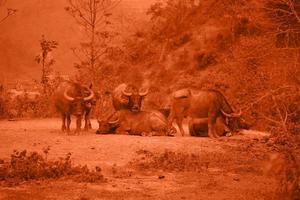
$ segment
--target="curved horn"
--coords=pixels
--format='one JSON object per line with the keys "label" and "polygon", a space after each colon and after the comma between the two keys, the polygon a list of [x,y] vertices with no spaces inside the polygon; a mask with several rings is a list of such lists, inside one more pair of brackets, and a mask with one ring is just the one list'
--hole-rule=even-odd
{"label": "curved horn", "polygon": [[74,98],[69,96],[67,93],[68,91],[69,90],[65,90],[64,93],[64,98],[68,100],[69,101],[74,101]]}
{"label": "curved horn", "polygon": [[149,90],[148,88],[145,92],[143,92],[139,91],[139,95],[142,96],[146,96],[148,94]]}
{"label": "curved horn", "polygon": [[222,114],[226,116],[226,117],[237,118],[241,116],[242,115],[242,111],[240,109],[239,113],[227,113],[223,110],[221,109]]}
{"label": "curved horn", "polygon": [[88,97],[84,97],[83,100],[86,101],[90,100],[94,97],[94,93],[91,89],[87,88],[89,90],[90,94]]}
{"label": "curved horn", "polygon": [[240,108],[239,113],[235,113],[234,116],[236,117],[240,117],[242,114],[242,110]]}
{"label": "curved horn", "polygon": [[126,89],[125,87],[122,91],[122,93],[126,96],[131,96],[133,94],[131,92],[127,92],[125,91]]}
{"label": "curved horn", "polygon": [[108,124],[112,124],[113,125],[119,122],[119,118],[118,118],[114,121],[108,121]]}

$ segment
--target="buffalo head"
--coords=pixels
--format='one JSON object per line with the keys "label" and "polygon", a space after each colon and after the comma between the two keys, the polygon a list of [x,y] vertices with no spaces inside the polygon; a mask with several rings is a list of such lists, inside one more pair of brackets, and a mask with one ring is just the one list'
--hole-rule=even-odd
{"label": "buffalo head", "polygon": [[64,91],[64,98],[71,103],[72,107],[72,113],[77,116],[79,116],[83,115],[84,112],[87,107],[91,107],[92,105],[92,101],[94,97],[94,92],[90,89],[92,88],[84,87],[83,87],[77,84],[74,84],[75,87],[71,89],[69,88]]}
{"label": "buffalo head", "polygon": [[112,115],[106,119],[104,120],[99,120],[98,118],[98,122],[99,126],[97,132],[96,130],[96,134],[107,134],[114,133],[119,126],[120,126],[119,119],[118,117],[113,114],[114,115]]}
{"label": "buffalo head", "polygon": [[128,98],[128,107],[131,111],[135,112],[139,112],[141,109],[142,101],[144,97],[148,94],[148,89],[144,91],[141,89],[138,90],[137,88],[133,87],[131,87],[131,91],[126,91],[126,89],[125,87],[122,91],[122,94]]}
{"label": "buffalo head", "polygon": [[226,120],[226,124],[229,128],[231,131],[236,132],[234,131],[239,131],[239,129],[248,129],[250,128],[250,124],[242,117],[242,113],[241,109],[238,113],[226,113],[225,111],[221,110],[221,111],[224,117],[225,115]]}

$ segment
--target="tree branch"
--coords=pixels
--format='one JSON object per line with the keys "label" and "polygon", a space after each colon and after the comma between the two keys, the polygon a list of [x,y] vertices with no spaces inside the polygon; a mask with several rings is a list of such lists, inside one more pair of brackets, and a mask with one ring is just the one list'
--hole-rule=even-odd
{"label": "tree branch", "polygon": [[300,18],[296,10],[295,9],[294,3],[290,0],[288,0],[288,3],[291,10],[293,14],[296,18],[300,26]]}
{"label": "tree branch", "polygon": [[4,22],[6,19],[12,15],[13,15],[18,11],[16,9],[12,9],[8,8],[7,11],[7,15],[1,19],[0,18],[0,23]]}

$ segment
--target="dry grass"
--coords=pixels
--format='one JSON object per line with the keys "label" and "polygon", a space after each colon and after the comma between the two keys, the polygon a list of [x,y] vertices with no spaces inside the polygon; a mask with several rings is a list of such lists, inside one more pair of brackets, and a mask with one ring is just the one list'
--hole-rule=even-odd
{"label": "dry grass", "polygon": [[[262,151],[260,156],[255,154],[245,151],[245,153],[240,152],[240,147],[236,148],[228,147],[228,153],[218,152],[201,152],[197,154],[193,153],[177,152],[166,150],[162,153],[156,153],[150,152],[146,150],[141,150],[137,152],[138,157],[129,163],[135,168],[140,171],[153,171],[160,170],[172,172],[201,172],[209,170],[221,170],[222,172],[241,173],[252,173],[261,174],[262,170],[259,165],[265,158],[264,156],[266,152]],[[259,151],[260,147],[257,149],[252,149],[251,144],[245,144],[243,148],[248,150]]]}
{"label": "dry grass", "polygon": [[71,153],[68,153],[64,158],[60,158],[57,160],[48,160],[47,157],[49,150],[49,148],[44,149],[44,150],[44,155],[39,154],[38,152],[29,152],[29,154],[26,150],[20,151],[14,151],[11,155],[10,161],[1,160],[0,165],[0,183],[8,186],[12,186],[17,185],[24,182],[36,180],[56,179],[64,177],[70,178],[76,181],[83,182],[89,182],[93,183],[106,181],[102,174],[100,167],[96,167],[95,170],[91,170],[86,166],[74,166],[71,161]]}
{"label": "dry grass", "polygon": [[269,164],[269,172],[274,176],[278,177],[279,182],[279,186],[278,190],[280,199],[288,200],[292,199],[293,200],[299,200],[300,198],[300,145],[299,137],[288,134],[283,134],[280,136],[278,136],[269,141],[271,146],[276,147],[280,153],[276,153],[271,156]]}
{"label": "dry grass", "polygon": [[196,171],[194,172],[200,171],[203,169],[207,167],[207,163],[202,161],[201,157],[199,155],[195,154],[190,154],[179,152],[175,152],[167,150],[164,153],[158,154],[153,153],[146,150],[140,150],[136,153],[140,156],[137,159],[132,161],[131,164],[132,165],[139,170],[145,171],[150,170],[155,170],[160,169],[166,171],[179,171],[177,172],[186,171]]}

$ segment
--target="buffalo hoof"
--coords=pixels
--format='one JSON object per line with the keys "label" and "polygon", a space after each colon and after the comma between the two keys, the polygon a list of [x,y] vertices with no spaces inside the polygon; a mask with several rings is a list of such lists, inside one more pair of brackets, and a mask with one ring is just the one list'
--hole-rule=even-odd
{"label": "buffalo hoof", "polygon": [[220,136],[216,134],[207,135],[210,137],[208,138],[214,139],[218,139]]}
{"label": "buffalo hoof", "polygon": [[87,125],[84,127],[84,131],[88,131],[93,128],[92,127],[91,125]]}
{"label": "buffalo hoof", "polygon": [[150,137],[154,135],[152,132],[143,132],[142,131],[141,136],[149,136]]}
{"label": "buffalo hoof", "polygon": [[230,132],[227,132],[225,136],[228,137],[230,137],[234,135]]}
{"label": "buffalo hoof", "polygon": [[62,132],[65,132],[66,130],[66,126],[62,126],[61,129]]}
{"label": "buffalo hoof", "polygon": [[175,128],[172,127],[168,129],[166,135],[169,136],[175,136],[177,132]]}
{"label": "buffalo hoof", "polygon": [[65,131],[67,135],[70,135],[71,133],[71,131],[67,129]]}
{"label": "buffalo hoof", "polygon": [[167,136],[171,137],[175,137],[175,134],[173,133],[168,133]]}

